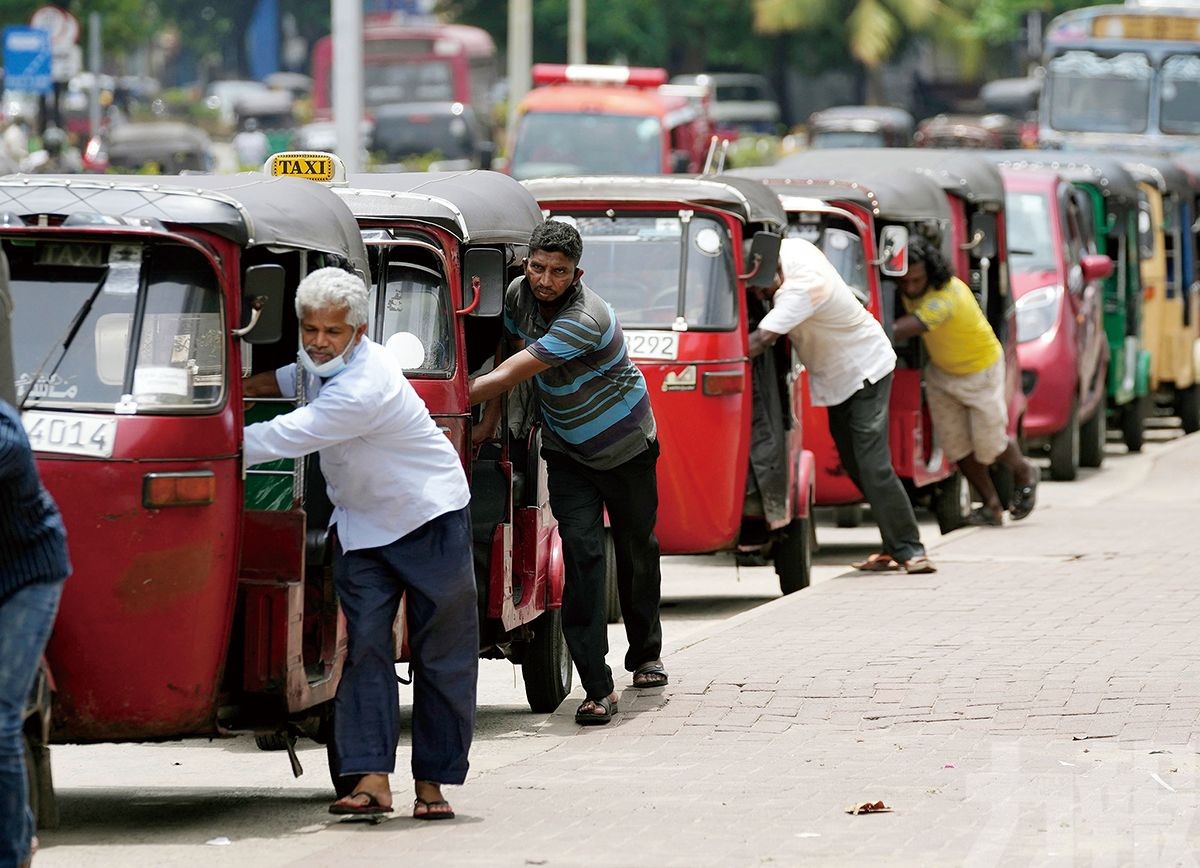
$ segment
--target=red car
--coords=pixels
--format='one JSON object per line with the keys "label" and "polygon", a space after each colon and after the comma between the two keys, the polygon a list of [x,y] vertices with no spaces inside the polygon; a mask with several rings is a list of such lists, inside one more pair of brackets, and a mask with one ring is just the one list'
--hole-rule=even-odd
{"label": "red car", "polygon": [[1095,253],[1094,227],[1088,221],[1089,208],[1071,184],[1050,170],[1002,169],[1008,217],[1009,251],[1017,318],[1018,357],[1027,404],[1023,427],[1027,447],[1049,451],[1052,479],[1074,480],[1080,466],[1099,467],[1104,458],[1106,376],[1109,352],[1103,324],[1102,281],[1113,270],[1110,258]]}

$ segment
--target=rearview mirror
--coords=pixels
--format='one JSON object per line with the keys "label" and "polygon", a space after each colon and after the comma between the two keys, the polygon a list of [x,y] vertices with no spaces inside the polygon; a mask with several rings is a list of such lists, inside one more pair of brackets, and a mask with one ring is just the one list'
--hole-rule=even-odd
{"label": "rearview mirror", "polygon": [[907,227],[900,225],[888,225],[883,228],[880,235],[878,264],[882,275],[889,277],[900,277],[908,272],[908,254],[909,232]]}
{"label": "rearview mirror", "polygon": [[1089,283],[1107,278],[1113,271],[1113,260],[1106,255],[1098,254],[1092,254],[1083,256],[1081,263],[1081,268],[1084,281]]}
{"label": "rearview mirror", "polygon": [[279,341],[282,337],[283,309],[285,297],[285,268],[277,264],[261,264],[247,267],[243,281],[242,326],[234,332],[249,344],[271,344]]}
{"label": "rearview mirror", "polygon": [[749,256],[746,265],[750,272],[746,279],[747,286],[754,288],[769,288],[774,282],[779,261],[781,238],[778,234],[760,230],[754,234],[751,244]]}
{"label": "rearview mirror", "polygon": [[997,237],[997,221],[996,214],[980,212],[973,215],[970,222],[970,232],[971,238],[965,247],[974,259],[993,258],[997,255],[998,246]]}
{"label": "rearview mirror", "polygon": [[462,277],[462,295],[464,307],[460,312],[479,317],[495,317],[503,313],[504,295],[506,290],[505,269],[506,257],[501,249],[487,247],[467,248],[463,256]]}

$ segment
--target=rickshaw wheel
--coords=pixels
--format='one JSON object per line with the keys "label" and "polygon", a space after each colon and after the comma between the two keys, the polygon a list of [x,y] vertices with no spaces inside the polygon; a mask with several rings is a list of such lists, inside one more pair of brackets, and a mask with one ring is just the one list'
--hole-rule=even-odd
{"label": "rickshaw wheel", "polygon": [[785,595],[807,588],[810,583],[813,546],[813,535],[812,522],[811,518],[794,518],[776,540],[774,546],[774,568],[779,580],[781,592]]}
{"label": "rickshaw wheel", "polygon": [[49,830],[58,828],[59,820],[56,801],[54,797],[49,747],[45,745],[36,743],[27,731],[23,737],[29,804],[30,809],[35,821],[35,825],[38,830]]}
{"label": "rickshaw wheel", "polygon": [[606,529],[605,542],[606,619],[609,624],[621,623],[622,615],[620,604],[615,549],[611,528]]}
{"label": "rickshaw wheel", "polygon": [[945,534],[965,526],[972,504],[970,487],[961,471],[956,470],[951,476],[936,485],[932,499],[933,510],[937,519],[940,533]]}
{"label": "rickshaw wheel", "polygon": [[1182,427],[1185,434],[1190,434],[1200,429],[1200,384],[1195,384],[1185,389],[1177,390],[1175,398],[1175,411],[1180,418]]}
{"label": "rickshaw wheel", "polygon": [[283,751],[287,749],[287,739],[285,734],[277,732],[275,733],[262,734],[255,736],[255,744],[260,751]]}
{"label": "rickshaw wheel", "polygon": [[1107,428],[1106,409],[1102,403],[1095,411],[1092,417],[1081,426],[1081,447],[1080,460],[1081,466],[1091,468],[1098,468],[1102,466],[1105,455],[1105,449]]}
{"label": "rickshaw wheel", "polygon": [[1149,413],[1150,398],[1147,394],[1135,398],[1124,405],[1121,411],[1121,423],[1123,439],[1129,452],[1135,453],[1141,451],[1144,441],[1144,428],[1145,420]]}
{"label": "rickshaw wheel", "polygon": [[850,504],[841,506],[834,508],[835,520],[835,525],[840,528],[856,528],[862,525],[863,519],[863,508],[862,504]]}
{"label": "rickshaw wheel", "polygon": [[552,713],[570,692],[573,679],[572,663],[562,632],[561,609],[548,609],[532,623],[534,634],[525,651],[521,668],[528,702],[532,711],[536,713]]}

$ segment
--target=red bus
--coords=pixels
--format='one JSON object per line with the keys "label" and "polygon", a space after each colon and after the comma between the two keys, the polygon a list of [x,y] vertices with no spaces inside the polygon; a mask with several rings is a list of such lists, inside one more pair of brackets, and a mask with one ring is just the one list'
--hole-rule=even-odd
{"label": "red bus", "polygon": [[[472,106],[477,116],[488,123],[491,115],[491,92],[497,77],[496,47],[490,35],[482,29],[465,25],[436,23],[397,23],[387,16],[366,16],[363,38],[364,74],[364,105],[368,116],[379,106],[402,103],[460,102]],[[331,117],[333,50],[331,37],[325,36],[315,44],[312,57],[313,107],[318,119]]]}

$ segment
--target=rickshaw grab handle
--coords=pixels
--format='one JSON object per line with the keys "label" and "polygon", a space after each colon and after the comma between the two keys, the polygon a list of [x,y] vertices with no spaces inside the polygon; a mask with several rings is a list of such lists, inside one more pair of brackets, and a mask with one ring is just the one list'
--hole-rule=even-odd
{"label": "rickshaw grab handle", "polygon": [[751,279],[759,272],[762,262],[762,255],[757,253],[753,255],[753,266],[750,271],[744,274],[739,274],[738,279],[743,281]]}
{"label": "rickshaw grab handle", "polygon": [[267,296],[258,296],[251,302],[251,316],[249,322],[245,327],[231,330],[231,334],[235,337],[243,337],[254,329],[260,318],[262,310],[267,299]]}
{"label": "rickshaw grab handle", "polygon": [[471,279],[471,286],[474,294],[474,298],[470,305],[463,309],[454,312],[458,315],[466,315],[472,313],[479,305],[481,298],[481,278],[477,275],[473,275]]}

